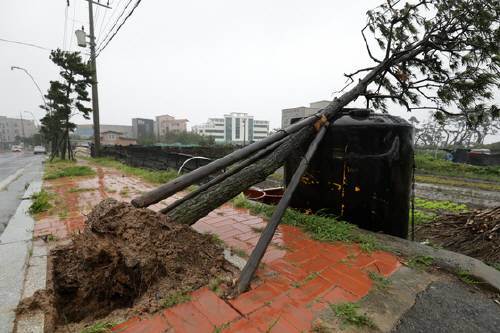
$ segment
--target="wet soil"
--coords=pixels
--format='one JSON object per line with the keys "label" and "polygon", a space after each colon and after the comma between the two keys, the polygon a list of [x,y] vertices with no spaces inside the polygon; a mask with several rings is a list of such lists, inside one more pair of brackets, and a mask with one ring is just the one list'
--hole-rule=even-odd
{"label": "wet soil", "polygon": [[161,309],[166,299],[175,293],[191,291],[208,284],[211,279],[218,278],[230,282],[238,270],[225,261],[222,247],[209,235],[198,233],[189,227],[170,221],[163,215],[147,209],[136,209],[132,205],[112,199],[106,199],[97,205],[88,215],[84,231],[80,234],[74,235],[71,242],[57,247],[51,251],[52,272],[50,278],[53,288],[53,303],[58,315],[56,320],[61,331],[76,330],[81,325],[72,323],[89,323],[103,317],[119,317],[123,319],[139,314],[153,313]]}

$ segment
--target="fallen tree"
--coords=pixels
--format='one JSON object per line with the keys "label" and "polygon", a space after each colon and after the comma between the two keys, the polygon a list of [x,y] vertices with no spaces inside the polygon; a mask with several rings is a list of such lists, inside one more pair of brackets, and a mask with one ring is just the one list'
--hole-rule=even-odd
{"label": "fallen tree", "polygon": [[[479,120],[499,116],[499,108],[492,103],[493,91],[499,87],[500,67],[499,47],[500,43],[499,20],[500,6],[498,1],[492,2],[484,0],[428,0],[410,1],[390,0],[377,8],[367,12],[368,22],[361,32],[370,58],[374,64],[345,75],[349,81],[329,105],[315,115],[290,126],[260,141],[232,153],[137,198],[131,202],[137,207],[145,207],[165,199],[177,192],[219,171],[232,167],[240,170],[227,177],[222,177],[183,201],[165,209],[167,215],[178,222],[191,225],[212,210],[254,184],[263,180],[281,166],[291,152],[298,149],[305,153],[304,149],[312,139],[314,131],[319,131],[326,121],[333,122],[341,113],[343,108],[360,97],[366,98],[366,106],[387,112],[387,100],[396,103],[410,111],[421,110],[430,110],[438,120],[460,116],[466,114],[468,119]],[[247,162],[257,154],[262,155],[252,163]],[[237,162],[244,163],[245,167],[232,166]],[[295,174],[292,182],[300,178],[302,174]],[[378,51],[373,50],[373,42],[380,47]],[[239,285],[240,292],[245,289],[245,285]],[[263,149],[273,150],[263,155]],[[368,31],[372,34],[372,39],[367,38]]]}

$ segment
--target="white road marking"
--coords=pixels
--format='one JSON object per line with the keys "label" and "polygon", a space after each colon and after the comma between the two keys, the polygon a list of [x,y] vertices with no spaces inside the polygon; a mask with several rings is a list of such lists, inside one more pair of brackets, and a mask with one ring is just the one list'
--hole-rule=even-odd
{"label": "white road marking", "polygon": [[24,172],[24,168],[18,169],[15,173],[7,177],[7,178],[0,182],[0,191],[2,191],[11,183],[15,180]]}

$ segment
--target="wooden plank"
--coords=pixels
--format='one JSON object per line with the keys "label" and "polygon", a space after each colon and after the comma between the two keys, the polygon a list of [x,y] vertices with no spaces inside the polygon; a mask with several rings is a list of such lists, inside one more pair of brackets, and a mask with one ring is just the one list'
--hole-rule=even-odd
{"label": "wooden plank", "polygon": [[328,123],[326,123],[321,128],[309,146],[306,154],[297,168],[288,185],[270,220],[263,231],[259,240],[243,270],[238,281],[237,290],[237,294],[246,291],[262,259],[289,204],[293,194],[299,183],[301,178],[305,171],[319,144],[323,138],[326,132]]}

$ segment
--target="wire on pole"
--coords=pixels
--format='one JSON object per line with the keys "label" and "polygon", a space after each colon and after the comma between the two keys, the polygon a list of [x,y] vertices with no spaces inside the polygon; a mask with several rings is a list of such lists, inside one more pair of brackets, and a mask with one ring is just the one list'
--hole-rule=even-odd
{"label": "wire on pole", "polygon": [[130,17],[141,2],[143,0],[137,0],[137,1],[132,9],[122,22],[115,32],[107,41],[97,52],[96,56],[97,58],[100,54],[117,34],[119,31]]}
{"label": "wire on pole", "polygon": [[0,38],[0,41],[17,44],[33,47],[40,49],[45,50],[51,51],[51,49],[38,45],[31,43],[24,42],[12,40],[4,39],[5,38]]}

